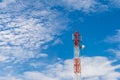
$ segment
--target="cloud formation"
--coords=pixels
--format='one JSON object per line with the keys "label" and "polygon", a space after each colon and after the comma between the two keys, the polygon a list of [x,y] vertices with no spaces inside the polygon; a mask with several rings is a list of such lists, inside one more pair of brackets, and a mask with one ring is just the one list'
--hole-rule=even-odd
{"label": "cloud formation", "polygon": [[1,0],[0,5],[1,7],[0,8],[3,8],[8,7],[6,6],[13,2],[15,2],[15,0],[8,0],[10,1],[6,0]]}
{"label": "cloud formation", "polygon": [[120,30],[119,29],[115,32],[117,33],[112,36],[107,37],[106,41],[113,43],[120,43]]}
{"label": "cloud formation", "polygon": [[66,6],[77,10],[80,10],[84,12],[95,12],[96,10],[102,8],[100,9],[106,8],[107,10],[107,6],[102,4],[101,3],[96,1],[97,0],[69,0],[65,1],[67,0],[62,0],[64,4],[65,2]]}
{"label": "cloud formation", "polygon": [[120,58],[120,30],[118,29],[114,35],[107,37],[105,41],[110,43],[115,44],[115,42],[117,47],[115,48],[111,48],[107,50],[109,52],[115,54],[117,58]]}
{"label": "cloud formation", "polygon": [[[115,70],[120,68],[120,65],[111,65],[115,62],[114,60],[110,60],[105,57],[97,56],[95,57],[82,57],[82,79],[85,80],[118,80],[120,75],[120,73]],[[66,60],[60,63],[58,62],[55,63],[50,65],[50,64],[46,66],[46,69],[43,69],[45,70],[40,72],[36,71],[27,71],[22,74],[16,75],[18,76],[11,75],[3,77],[0,77],[0,80],[6,80],[6,78],[8,78],[11,80],[13,79],[16,80],[38,80],[42,79],[46,80],[50,79],[48,80],[72,80],[74,76],[73,69],[73,63],[72,59],[67,59],[69,60]],[[10,76],[12,78],[9,78]]]}
{"label": "cloud formation", "polygon": [[120,0],[108,0],[110,4],[110,7],[116,8],[120,8]]}
{"label": "cloud formation", "polygon": [[[56,36],[61,34],[61,31],[65,29],[64,22],[63,20],[61,21],[58,20],[62,19],[58,16],[62,14],[56,11],[50,10],[51,9],[38,0],[35,1],[35,2],[32,0],[28,1],[20,0],[15,1],[13,0],[9,3],[9,1],[6,3],[5,1],[7,0],[5,0],[0,4],[4,4],[4,2],[7,4],[5,7],[0,9],[0,47],[1,61],[8,60],[10,59],[10,61],[13,60],[18,60],[32,58],[36,56],[36,54],[40,54],[34,50],[38,50],[40,51],[44,48],[44,44],[45,44],[55,39]],[[63,26],[62,28],[60,27]]]}

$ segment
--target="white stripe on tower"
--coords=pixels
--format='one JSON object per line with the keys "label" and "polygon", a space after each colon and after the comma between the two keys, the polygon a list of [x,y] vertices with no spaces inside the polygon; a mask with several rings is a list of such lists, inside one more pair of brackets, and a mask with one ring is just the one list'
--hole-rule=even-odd
{"label": "white stripe on tower", "polygon": [[81,76],[81,68],[80,55],[80,46],[79,41],[80,43],[79,35],[80,37],[79,32],[75,32],[74,35],[74,76],[75,74],[74,80],[80,80],[81,79],[80,74]]}

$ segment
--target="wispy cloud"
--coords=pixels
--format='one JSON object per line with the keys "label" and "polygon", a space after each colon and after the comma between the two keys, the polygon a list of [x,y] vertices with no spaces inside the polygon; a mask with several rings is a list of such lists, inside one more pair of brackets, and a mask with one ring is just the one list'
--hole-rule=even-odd
{"label": "wispy cloud", "polygon": [[116,8],[120,8],[120,0],[109,0],[110,6],[111,7]]}
{"label": "wispy cloud", "polygon": [[[29,80],[29,78],[24,76],[28,76],[31,74],[34,76],[35,74],[38,75],[40,74],[43,77],[45,77],[45,79],[50,80],[50,77],[46,78],[45,75],[39,73],[28,73],[23,71],[26,71],[28,69],[32,69],[38,65],[32,63],[38,63],[39,60],[40,65],[38,66],[41,66],[44,61],[42,63],[41,58],[44,59],[49,56],[47,54],[42,52],[43,49],[47,49],[47,43],[52,42],[50,41],[56,40],[56,36],[61,35],[63,30],[67,29],[64,23],[66,23],[66,19],[62,20],[62,16],[61,18],[62,13],[55,10],[51,10],[51,8],[43,3],[43,2],[39,0],[33,1],[35,0],[24,1],[26,0],[12,0],[8,1],[4,0],[0,3],[1,8],[0,9],[0,66],[0,76],[2,75],[6,75],[6,77],[0,77],[0,80],[8,80],[6,79],[13,80]],[[16,74],[20,72],[25,73],[23,74],[19,74],[18,75]],[[33,77],[32,79],[36,80],[38,79],[33,79],[36,77]],[[35,68],[34,68],[35,70],[37,69]],[[22,78],[23,76],[24,78],[24,79]],[[19,67],[19,71],[18,69]]]}
{"label": "wispy cloud", "polygon": [[85,13],[89,13],[94,12],[92,13],[97,12],[103,12],[112,10],[114,8],[120,8],[120,0],[100,0],[102,1],[98,0],[62,0],[58,1],[52,0],[53,1],[47,0],[45,0],[46,3],[52,6],[58,6],[62,7],[67,10],[70,11],[77,11],[75,10],[80,11]]}
{"label": "wispy cloud", "polygon": [[1,0],[0,5],[1,7],[0,8],[5,8],[6,7],[11,3],[15,2],[15,0],[8,0],[10,1],[6,0]]}
{"label": "wispy cloud", "polygon": [[120,57],[120,50],[116,49],[111,49],[113,48],[107,50],[107,51],[114,54],[119,60]]}
{"label": "wispy cloud", "polygon": [[101,2],[94,0],[62,0],[62,5],[68,8],[69,9],[80,10],[80,11],[89,13],[90,12],[103,11],[104,11],[108,9],[108,6],[104,4],[101,3]]}
{"label": "wispy cloud", "polygon": [[52,45],[63,44],[62,40],[59,38],[55,40]]}
{"label": "wispy cloud", "polygon": [[[37,53],[38,54],[41,52],[35,52],[35,50],[39,50],[40,51],[43,49],[42,46],[47,43],[55,39],[55,36],[60,35],[62,30],[66,29],[65,28],[63,24],[64,24],[64,21],[59,21],[60,18],[59,15],[62,15],[56,11],[50,10],[50,8],[48,7],[38,0],[34,2],[32,0],[27,2],[23,0],[19,1],[13,1],[11,0],[11,2],[8,1],[9,5],[5,6],[5,7],[0,9],[0,54],[6,57],[4,57],[0,60],[6,60],[10,59],[10,61],[13,60],[21,60],[35,57]],[[2,1],[1,4],[7,1],[5,0]],[[63,26],[61,29],[61,25]],[[43,57],[45,56],[43,55],[42,55]],[[4,58],[7,57],[7,59]],[[46,6],[46,8],[44,7]]]}
{"label": "wispy cloud", "polygon": [[116,48],[109,48],[107,51],[116,55],[117,58],[120,58],[120,49],[119,51],[120,47],[120,30],[118,29],[114,35],[110,36],[109,36],[105,39],[105,43],[106,42],[113,44],[117,43],[116,46]]}
{"label": "wispy cloud", "polygon": [[107,37],[106,41],[108,42],[115,43],[120,43],[120,30],[119,29],[115,32],[117,33],[112,36]]}

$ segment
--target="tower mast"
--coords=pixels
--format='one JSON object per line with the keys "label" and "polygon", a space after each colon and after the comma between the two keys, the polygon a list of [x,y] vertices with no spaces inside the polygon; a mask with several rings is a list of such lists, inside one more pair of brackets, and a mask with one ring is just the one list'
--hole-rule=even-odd
{"label": "tower mast", "polygon": [[75,74],[74,80],[81,80],[81,64],[80,53],[80,49],[85,47],[83,46],[85,45],[80,46],[81,38],[81,36],[77,30],[73,35],[74,47],[74,76]]}

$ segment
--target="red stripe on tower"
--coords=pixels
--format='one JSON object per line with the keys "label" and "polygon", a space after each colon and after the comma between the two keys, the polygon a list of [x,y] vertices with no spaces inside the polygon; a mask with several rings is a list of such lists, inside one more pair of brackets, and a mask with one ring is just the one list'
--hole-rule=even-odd
{"label": "red stripe on tower", "polygon": [[81,47],[83,50],[84,46],[85,45],[80,46],[81,38],[81,37],[78,31],[77,31],[73,34],[74,48],[74,66],[73,64],[74,68],[75,80],[80,80],[81,78],[80,74],[81,76],[81,65],[80,52]]}

